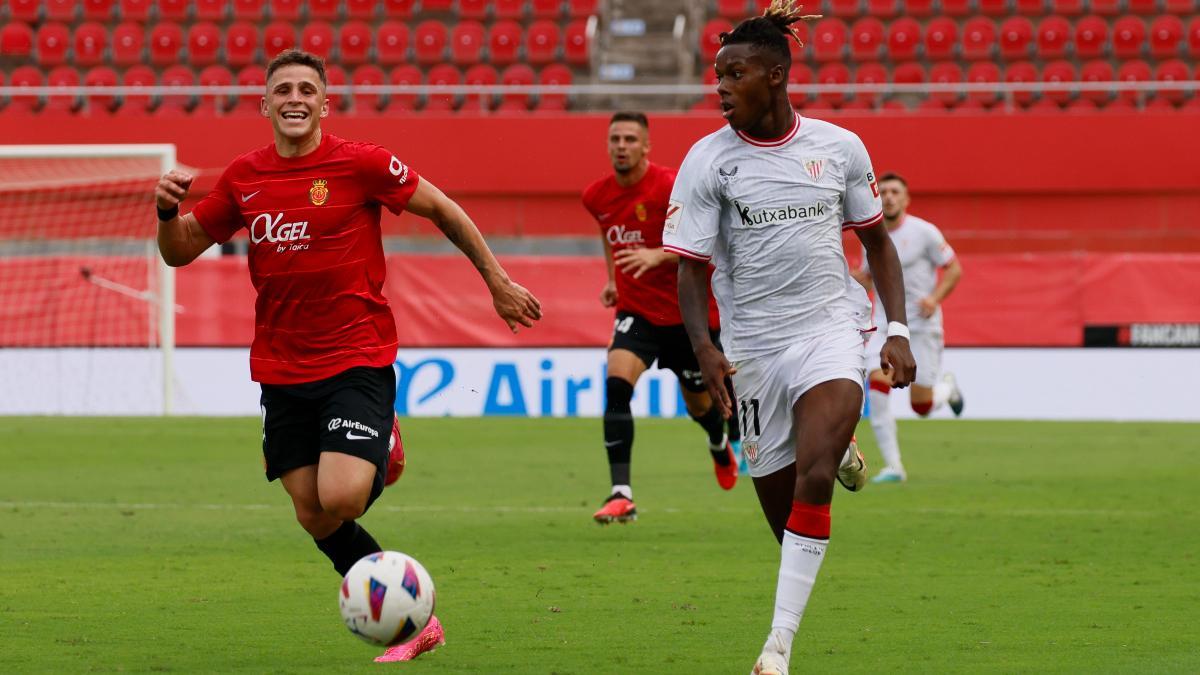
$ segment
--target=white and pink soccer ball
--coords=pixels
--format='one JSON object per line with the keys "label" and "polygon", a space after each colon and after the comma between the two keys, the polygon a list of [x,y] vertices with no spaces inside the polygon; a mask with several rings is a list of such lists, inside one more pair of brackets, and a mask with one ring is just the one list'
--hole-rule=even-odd
{"label": "white and pink soccer ball", "polygon": [[344,622],[350,631],[368,643],[384,646],[390,646],[403,643],[417,636],[426,626],[434,612],[435,592],[431,577],[421,564],[410,556],[395,551],[383,551],[366,556],[353,565],[344,578],[339,591],[339,605]]}

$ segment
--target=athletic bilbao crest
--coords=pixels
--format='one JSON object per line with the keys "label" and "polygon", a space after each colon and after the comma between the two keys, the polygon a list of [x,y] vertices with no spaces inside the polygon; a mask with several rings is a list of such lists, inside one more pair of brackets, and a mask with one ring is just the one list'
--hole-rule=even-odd
{"label": "athletic bilbao crest", "polygon": [[387,586],[373,577],[368,581],[368,597],[371,616],[373,620],[377,622],[380,620],[383,604],[387,591]]}
{"label": "athletic bilbao crest", "polygon": [[747,440],[742,442],[742,450],[745,454],[749,463],[756,463],[758,458],[759,450],[759,446],[757,441]]}
{"label": "athletic bilbao crest", "polygon": [[805,162],[805,168],[807,172],[814,181],[819,180],[823,172],[824,159],[810,159]]}
{"label": "athletic bilbao crest", "polygon": [[329,193],[327,186],[327,181],[322,179],[313,180],[313,184],[309,191],[310,200],[314,206],[322,206],[327,200]]}
{"label": "athletic bilbao crest", "polygon": [[642,203],[638,203],[635,208],[635,215],[639,222],[644,222],[647,217],[647,211],[645,205]]}
{"label": "athletic bilbao crest", "polygon": [[405,573],[401,582],[402,588],[410,594],[414,600],[418,598],[420,594],[420,583],[413,566],[411,562],[406,561]]}

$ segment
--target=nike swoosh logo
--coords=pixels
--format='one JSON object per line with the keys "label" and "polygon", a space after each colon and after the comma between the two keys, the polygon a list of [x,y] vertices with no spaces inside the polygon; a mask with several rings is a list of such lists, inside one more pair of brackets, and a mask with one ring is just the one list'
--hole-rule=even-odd
{"label": "nike swoosh logo", "polygon": [[368,435],[357,435],[350,431],[346,431],[346,438],[349,440],[365,440],[373,438]]}
{"label": "nike swoosh logo", "polygon": [[256,191],[247,195],[243,193],[241,197],[243,203],[247,202],[259,193],[262,190]]}
{"label": "nike swoosh logo", "polygon": [[606,442],[604,443],[605,447],[614,447],[622,443],[624,441],[613,441],[611,442]]}

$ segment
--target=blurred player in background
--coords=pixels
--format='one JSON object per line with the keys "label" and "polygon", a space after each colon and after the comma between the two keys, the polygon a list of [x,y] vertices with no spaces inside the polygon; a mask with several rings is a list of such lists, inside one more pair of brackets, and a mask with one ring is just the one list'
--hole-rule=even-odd
{"label": "blurred player in background", "polygon": [[[925,416],[947,403],[956,416],[963,411],[963,398],[952,373],[940,374],[944,342],[941,304],[955,288],[962,274],[961,264],[937,227],[927,221],[907,213],[909,198],[907,182],[899,174],[889,173],[879,177],[878,188],[882,199],[884,220],[902,264],[911,348],[918,367],[918,374],[910,389],[911,407],[918,415]],[[901,461],[896,422],[890,410],[889,398],[891,379],[880,365],[879,352],[887,337],[886,329],[882,328],[871,337],[866,354],[869,383],[869,420],[886,465],[871,482],[900,482],[906,480],[906,472]],[[851,272],[869,291],[872,287],[872,275],[865,255],[861,267]],[[873,314],[876,326],[884,326],[880,303],[876,303]],[[939,282],[938,269],[943,272]]]}
{"label": "blurred player in background", "polygon": [[[600,296],[603,306],[616,308],[613,336],[609,345],[603,426],[612,484],[611,494],[593,519],[602,524],[636,520],[630,477],[634,427],[630,403],[636,381],[657,360],[659,368],[670,369],[676,374],[689,415],[705,430],[718,484],[727,491],[735,485],[738,474],[737,457],[731,444],[738,439],[736,422],[728,426],[706,391],[679,311],[677,285],[678,256],[662,249],[662,229],[676,171],[648,161],[650,147],[647,117],[641,112],[617,112],[610,120],[607,146],[614,173],[589,185],[583,193],[583,204],[599,224],[607,262],[608,280]],[[719,321],[715,302],[709,300],[707,324],[712,342],[719,345]]]}
{"label": "blurred player in background", "polygon": [[[273,125],[274,143],[237,157],[191,213],[180,216],[178,206],[187,196],[193,177],[175,170],[162,177],[155,192],[159,213],[158,242],[164,261],[173,266],[186,265],[215,243],[224,243],[244,227],[250,238],[248,265],[257,294],[255,332],[250,355],[251,377],[262,386],[263,444],[267,480],[279,479],[291,498],[298,521],[342,576],[361,558],[382,548],[357,521],[381,493],[386,479],[396,388],[394,365],[398,341],[395,320],[382,293],[386,269],[380,229],[381,207],[397,213],[404,210],[431,219],[472,261],[488,285],[496,311],[514,332],[540,318],[539,301],[506,275],[470,218],[459,206],[383,147],[322,134],[319,121],[329,113],[324,62],[316,55],[288,49],[267,65],[267,85],[260,111]],[[442,627],[435,617],[415,640],[392,648],[376,660],[407,660],[444,642]]]}
{"label": "blurred player in background", "polygon": [[[863,401],[864,333],[869,332],[869,305],[864,289],[849,276],[842,245],[841,230],[852,227],[864,245],[891,327],[880,358],[897,388],[910,384],[916,369],[904,332],[906,320],[900,262],[882,221],[882,209],[868,153],[857,135],[826,122],[802,118],[790,106],[787,91],[792,24],[804,20],[791,1],[775,0],[762,16],[746,20],[722,36],[715,66],[723,114],[729,125],[694,144],[679,170],[664,231],[664,248],[681,255],[679,287],[682,313],[708,389],[727,416],[732,413],[734,397],[724,382],[731,374],[743,429],[743,448],[765,517],[782,548],[772,628],[752,672],[759,675],[787,673],[793,639],[824,557],[830,533],[830,506],[835,478],[854,491],[866,483],[866,465],[857,449],[848,450]],[[708,261],[715,263],[712,287],[720,307],[726,355],[717,350],[706,330]]]}

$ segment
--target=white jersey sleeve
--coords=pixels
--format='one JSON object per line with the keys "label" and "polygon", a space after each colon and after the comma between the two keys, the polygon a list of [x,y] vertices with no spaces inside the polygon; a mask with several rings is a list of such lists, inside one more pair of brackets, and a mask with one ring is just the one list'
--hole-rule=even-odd
{"label": "white jersey sleeve", "polygon": [[930,224],[924,253],[930,262],[937,268],[944,267],[954,259],[956,255],[952,247],[948,244],[940,231],[937,227]]}
{"label": "white jersey sleeve", "polygon": [[845,194],[843,204],[843,228],[857,228],[871,226],[883,221],[882,204],[870,158],[864,144],[858,136],[851,134],[848,141],[848,157]]}
{"label": "white jersey sleeve", "polygon": [[711,164],[700,157],[704,154],[693,147],[685,158],[677,174],[668,205],[663,232],[663,247],[665,251],[689,258],[705,261],[711,260],[719,230],[721,209],[719,188],[712,176]]}

